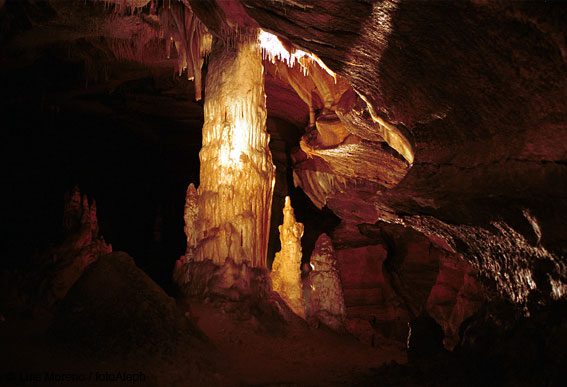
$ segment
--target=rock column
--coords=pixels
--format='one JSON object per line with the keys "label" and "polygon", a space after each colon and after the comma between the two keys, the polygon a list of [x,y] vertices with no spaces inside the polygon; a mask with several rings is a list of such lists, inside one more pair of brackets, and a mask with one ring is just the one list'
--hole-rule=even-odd
{"label": "rock column", "polygon": [[186,210],[186,230],[188,242],[187,260],[195,261],[211,260],[215,265],[223,265],[228,257],[236,263],[258,268],[267,268],[266,260],[272,198],[275,180],[275,168],[268,145],[269,137],[266,128],[267,115],[261,52],[256,39],[243,42],[237,42],[232,46],[217,44],[210,56],[205,88],[204,120],[202,146],[200,153],[200,185],[197,191],[190,185],[188,192]]}

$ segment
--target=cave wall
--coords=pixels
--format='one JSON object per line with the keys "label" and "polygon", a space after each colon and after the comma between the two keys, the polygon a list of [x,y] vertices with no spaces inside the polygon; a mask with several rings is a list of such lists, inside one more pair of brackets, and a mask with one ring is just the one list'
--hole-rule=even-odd
{"label": "cave wall", "polygon": [[[415,160],[406,177],[395,188],[380,190],[363,182],[343,180],[333,174],[302,170],[298,184],[345,219],[370,222],[382,220],[404,223],[426,234],[445,240],[451,250],[459,252],[482,273],[492,289],[515,302],[527,304],[529,295],[538,302],[563,297],[565,290],[565,223],[562,218],[565,208],[566,113],[567,70],[565,52],[565,8],[558,3],[476,2],[349,1],[267,2],[243,0],[247,11],[261,26],[284,35],[293,42],[314,52],[333,70],[347,79],[358,93],[366,97],[375,113],[391,124],[407,129],[415,152]],[[362,217],[359,204],[364,204]]]}
{"label": "cave wall", "polygon": [[363,342],[373,345],[386,339],[405,345],[409,334],[409,324],[421,316],[430,316],[440,325],[444,334],[444,346],[452,350],[460,340],[459,329],[464,321],[479,311],[486,301],[485,289],[479,280],[477,271],[458,254],[451,253],[434,244],[422,234],[408,227],[383,223],[376,225],[355,225],[342,222],[333,232],[333,241],[336,247],[337,265],[344,291],[345,304],[347,308],[347,329]]}

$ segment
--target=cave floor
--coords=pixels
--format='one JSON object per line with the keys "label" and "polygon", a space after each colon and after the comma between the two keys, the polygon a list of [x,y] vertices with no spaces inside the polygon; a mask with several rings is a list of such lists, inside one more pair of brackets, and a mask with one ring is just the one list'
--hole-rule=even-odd
{"label": "cave floor", "polygon": [[[188,346],[165,342],[161,345],[165,347],[180,347],[172,357],[150,353],[141,346],[121,355],[96,353],[95,348],[86,348],[76,343],[60,343],[49,337],[49,323],[47,319],[24,318],[12,316],[0,324],[1,385],[52,385],[48,373],[76,374],[94,378],[96,374],[143,371],[147,379],[139,385],[174,386],[201,385],[229,386],[288,385],[315,386],[362,385],[377,368],[392,361],[402,364],[407,362],[405,349],[397,342],[379,342],[373,347],[362,343],[347,333],[336,333],[324,326],[314,327],[294,315],[286,322],[271,315],[248,313],[241,303],[211,303],[201,300],[178,301],[177,305],[181,312],[192,321],[206,338],[193,340]],[[67,385],[99,385],[101,380],[77,381]],[[109,336],[121,333],[108,331]]]}
{"label": "cave floor", "polygon": [[224,370],[223,374],[231,380],[238,381],[242,385],[290,385],[313,386],[350,385],[363,378],[372,369],[391,362],[406,363],[407,359],[405,349],[395,342],[380,342],[373,347],[362,343],[347,333],[336,333],[324,326],[310,327],[306,322],[295,316],[285,323],[279,323],[270,317],[257,318],[239,310],[237,304],[214,305],[198,300],[192,300],[178,306],[190,310],[190,317],[209,339],[222,355],[215,368]]}

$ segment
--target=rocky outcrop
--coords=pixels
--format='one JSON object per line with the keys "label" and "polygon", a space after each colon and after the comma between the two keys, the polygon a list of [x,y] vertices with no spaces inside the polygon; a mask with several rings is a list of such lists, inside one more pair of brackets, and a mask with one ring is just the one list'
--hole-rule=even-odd
{"label": "rocky outcrop", "polygon": [[308,319],[319,321],[336,331],[344,330],[344,325],[346,312],[342,286],[338,271],[336,267],[336,256],[331,239],[325,234],[321,234],[317,240],[310,261],[312,269],[309,273],[307,279],[304,283],[304,294],[308,295],[306,302]]}
{"label": "rocky outcrop", "polygon": [[290,198],[286,197],[283,210],[284,216],[283,224],[279,226],[281,246],[281,251],[276,254],[270,275],[272,282],[273,290],[278,293],[295,314],[305,319],[305,301],[303,295],[301,276],[301,266],[302,256],[301,237],[303,236],[304,228],[303,224],[296,221]]}
{"label": "rocky outcrop", "polygon": [[486,303],[487,297],[483,286],[479,283],[478,274],[468,262],[458,255],[445,252],[439,255],[439,269],[437,278],[426,301],[426,312],[442,327],[444,334],[443,343],[447,349],[453,349],[460,339],[460,332],[461,326],[467,319],[475,314]]}
{"label": "rocky outcrop", "polygon": [[164,291],[136,266],[132,258],[123,252],[116,252],[105,256],[89,267],[63,301],[54,318],[50,331],[55,338],[86,349],[92,353],[108,354],[114,352],[127,353],[132,350],[137,351],[143,350],[152,353],[160,352],[165,354],[171,351],[173,347],[197,337],[198,333],[191,323],[177,308],[174,300],[166,295]]}
{"label": "rocky outcrop", "polygon": [[74,364],[69,359],[76,356],[86,360],[88,367],[109,371],[119,367],[122,374],[127,370],[140,370],[144,381],[153,385],[169,385],[179,383],[186,383],[198,385],[223,385],[227,383],[210,362],[216,354],[205,337],[190,318],[190,314],[178,307],[175,300],[169,296],[138,267],[130,256],[122,252],[114,252],[101,258],[87,269],[62,302],[45,334],[44,340],[50,347],[59,349],[66,355],[65,364]]}

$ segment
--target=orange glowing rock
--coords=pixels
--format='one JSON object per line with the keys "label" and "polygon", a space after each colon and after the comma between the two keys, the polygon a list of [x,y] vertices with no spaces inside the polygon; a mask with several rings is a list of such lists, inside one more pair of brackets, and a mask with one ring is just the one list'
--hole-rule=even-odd
{"label": "orange glowing rock", "polygon": [[303,236],[304,228],[303,224],[296,221],[289,197],[288,195],[285,200],[285,205],[283,210],[284,216],[283,224],[279,226],[281,246],[281,251],[276,254],[272,267],[271,277],[273,290],[278,293],[294,313],[305,319],[305,303],[303,295],[300,266],[302,258],[301,237]]}

